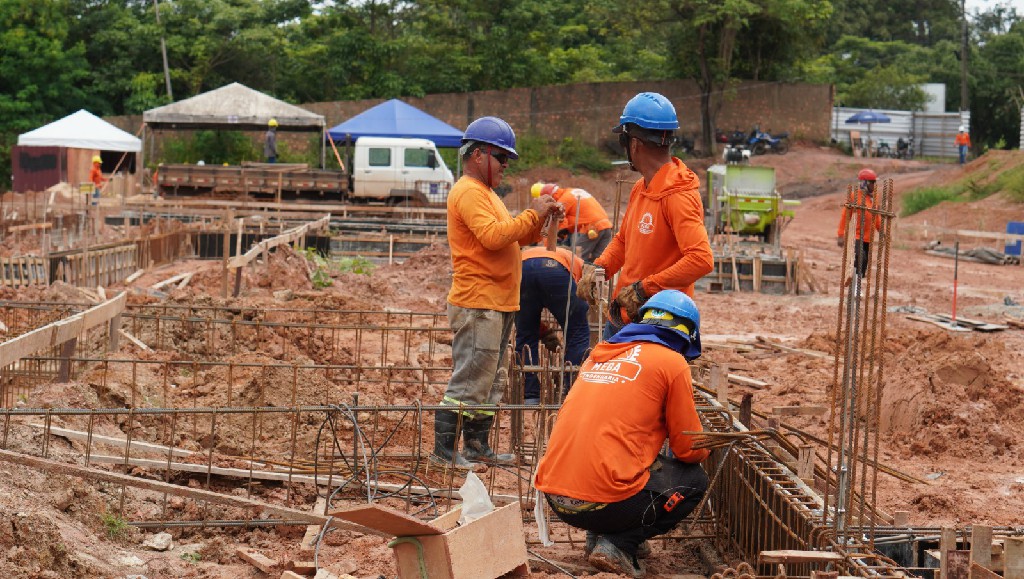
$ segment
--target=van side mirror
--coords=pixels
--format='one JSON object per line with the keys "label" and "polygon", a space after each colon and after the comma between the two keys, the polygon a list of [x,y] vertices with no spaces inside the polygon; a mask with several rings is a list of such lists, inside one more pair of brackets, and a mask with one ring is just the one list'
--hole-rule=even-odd
{"label": "van side mirror", "polygon": [[427,166],[432,169],[437,168],[438,165],[437,160],[436,153],[432,152],[428,157],[427,162]]}

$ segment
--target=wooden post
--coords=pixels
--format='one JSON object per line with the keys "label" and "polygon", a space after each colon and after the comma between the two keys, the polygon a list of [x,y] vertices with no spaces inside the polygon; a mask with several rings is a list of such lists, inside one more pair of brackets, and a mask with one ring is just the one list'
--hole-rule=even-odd
{"label": "wooden post", "polygon": [[956,550],[957,541],[956,540],[956,532],[954,528],[942,527],[941,532],[939,549],[940,553],[940,574],[939,579],[949,579],[948,568],[949,557],[947,555],[949,551]]}
{"label": "wooden post", "polygon": [[751,423],[752,415],[752,393],[744,393],[742,396],[739,413],[739,421],[745,426],[749,428]]}
{"label": "wooden post", "polygon": [[[948,577],[944,576],[944,579],[969,579],[970,569],[970,551],[953,549],[947,552],[943,553],[943,562],[946,563],[947,569]],[[945,561],[948,557],[948,562]]]}
{"label": "wooden post", "polygon": [[1024,538],[1020,537],[1007,537],[1004,542],[1004,579],[1024,579]]}
{"label": "wooden post", "polygon": [[74,353],[77,343],[77,338],[73,338],[61,345],[61,359],[57,379],[57,383],[67,383],[70,379],[70,358]]}
{"label": "wooden post", "polygon": [[812,445],[801,445],[798,450],[797,471],[797,476],[807,484],[813,488],[815,480],[814,477],[814,462],[815,454]]}
{"label": "wooden post", "polygon": [[730,410],[728,398],[729,390],[729,386],[727,377],[728,373],[726,365],[716,365],[711,366],[710,382],[711,380],[711,389],[716,395],[717,400],[721,403],[726,410]]}
{"label": "wooden post", "polygon": [[909,511],[902,511],[898,510],[894,512],[894,526],[901,527],[905,527],[909,526]]}
{"label": "wooden post", "polygon": [[986,568],[991,568],[992,562],[992,526],[972,525],[970,550],[971,554],[970,561]]}
{"label": "wooden post", "polygon": [[223,221],[223,227],[222,258],[222,298],[227,298],[228,294],[228,262],[230,250],[230,223],[233,219],[233,210],[229,209]]}
{"label": "wooden post", "polygon": [[121,321],[121,314],[119,314],[110,319],[108,330],[108,343],[107,352],[117,352],[119,345],[119,341]]}

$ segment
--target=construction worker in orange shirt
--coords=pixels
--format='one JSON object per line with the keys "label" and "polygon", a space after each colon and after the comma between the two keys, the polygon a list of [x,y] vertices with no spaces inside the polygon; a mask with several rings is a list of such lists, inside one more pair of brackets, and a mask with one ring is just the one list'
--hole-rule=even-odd
{"label": "construction worker in orange shirt", "polygon": [[103,187],[108,180],[103,176],[102,169],[102,158],[98,155],[94,155],[92,158],[92,166],[90,170],[89,179],[94,185],[91,204],[95,205],[97,204]]}
{"label": "construction worker in orange shirt", "polygon": [[845,237],[849,221],[855,218],[855,227],[854,267],[858,278],[863,278],[867,270],[870,244],[875,231],[881,231],[881,218],[879,214],[870,212],[874,207],[873,196],[875,191],[877,176],[873,170],[866,168],[859,171],[858,176],[859,185],[847,199],[847,204],[857,205],[864,208],[852,208],[844,206],[842,212],[837,231],[837,245],[842,248],[845,244]]}
{"label": "construction worker in orange shirt", "polygon": [[530,190],[533,195],[542,194],[550,195],[563,206],[565,216],[559,225],[559,234],[566,233],[575,237],[567,244],[580,249],[580,255],[585,262],[592,263],[601,255],[611,240],[612,236],[612,225],[607,213],[598,201],[588,192],[579,188],[562,188],[553,183],[535,183]]}
{"label": "construction worker in orange shirt", "polygon": [[[688,363],[701,355],[699,311],[691,298],[677,289],[658,292],[640,308],[641,318],[596,346],[580,369],[580,373],[561,408],[535,475],[535,485],[557,516],[569,525],[587,530],[585,553],[590,563],[603,571],[641,578],[645,571],[639,559],[651,554],[647,539],[667,533],[695,509],[707,489],[709,479],[699,463],[710,455],[707,449],[694,449],[693,435],[683,433],[703,431],[695,406],[691,372]],[[672,456],[659,454],[667,437]]]}
{"label": "construction worker in orange shirt", "polygon": [[[580,364],[590,344],[588,316],[589,305],[576,295],[576,283],[582,272],[582,259],[564,248],[558,247],[552,252],[541,245],[525,249],[522,253],[522,279],[520,293],[520,308],[516,315],[516,340],[515,351],[519,354],[524,365],[537,365],[539,343],[543,337],[541,317],[545,309],[552,315],[565,334],[564,361],[576,367]],[[534,405],[540,403],[540,383],[535,372],[525,374],[523,388],[525,404]],[[566,375],[564,383],[571,384],[572,376]]]}
{"label": "construction worker in orange shirt", "polygon": [[[501,182],[509,161],[519,158],[515,149],[515,135],[508,123],[498,117],[483,117],[472,122],[465,131],[460,152],[464,174],[453,187],[447,199],[447,232],[453,268],[452,286],[448,295],[447,315],[453,334],[452,347],[453,371],[441,404],[452,408],[435,414],[435,446],[429,460],[461,469],[473,468],[475,462],[508,463],[515,461],[515,455],[495,453],[489,445],[489,434],[495,418],[495,410],[461,409],[461,405],[496,406],[504,392],[506,352],[520,298],[521,262],[520,246],[539,241],[544,220],[559,206],[549,195],[532,199],[529,207],[514,219],[494,190]],[[461,424],[465,444],[462,453],[457,452],[458,429]]]}
{"label": "construction worker in orange shirt", "polygon": [[958,132],[955,138],[955,145],[957,146],[959,157],[959,162],[962,166],[966,161],[968,151],[971,145],[971,141],[966,126],[961,125],[958,129]]}
{"label": "construction worker in orange shirt", "polygon": [[613,129],[625,151],[631,168],[642,175],[632,188],[620,229],[593,266],[585,266],[579,286],[580,297],[592,304],[596,303],[597,268],[603,268],[606,280],[618,273],[609,312],[609,323],[604,330],[606,337],[626,323],[636,320],[640,306],[652,295],[664,289],[677,289],[692,297],[695,282],[713,270],[713,257],[703,220],[704,212],[699,189],[699,177],[679,159],[672,156],[671,149],[676,140],[675,132],[679,127],[675,109],[667,98],[657,93],[645,92],[637,95],[626,104],[617,126]]}

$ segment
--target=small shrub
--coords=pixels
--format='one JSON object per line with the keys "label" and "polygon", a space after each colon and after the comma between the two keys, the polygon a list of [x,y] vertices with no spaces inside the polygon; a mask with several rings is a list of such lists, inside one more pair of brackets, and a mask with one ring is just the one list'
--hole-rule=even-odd
{"label": "small shrub", "polygon": [[953,189],[945,187],[930,187],[916,190],[908,194],[903,198],[901,215],[905,217],[919,212],[939,204],[944,201],[957,199],[958,195]]}
{"label": "small shrub", "polygon": [[322,289],[333,285],[333,280],[331,279],[328,260],[321,255],[315,248],[306,248],[303,253],[306,259],[310,261],[314,264],[315,268],[311,276],[311,281],[315,288]]}
{"label": "small shrub", "polygon": [[579,140],[569,137],[562,140],[558,148],[558,156],[562,166],[574,172],[581,169],[593,172],[602,172],[610,170],[612,166],[608,161],[604,159],[596,148],[583,144]]}
{"label": "small shrub", "polygon": [[372,261],[361,256],[357,256],[353,257],[347,257],[339,260],[338,265],[340,271],[366,275],[370,275],[375,267]]}
{"label": "small shrub", "polygon": [[180,558],[184,561],[188,563],[194,564],[199,562],[202,558],[200,552],[184,552],[180,554]]}
{"label": "small shrub", "polygon": [[111,540],[119,540],[125,538],[131,526],[122,518],[108,511],[104,511],[101,515],[101,521],[107,536]]}

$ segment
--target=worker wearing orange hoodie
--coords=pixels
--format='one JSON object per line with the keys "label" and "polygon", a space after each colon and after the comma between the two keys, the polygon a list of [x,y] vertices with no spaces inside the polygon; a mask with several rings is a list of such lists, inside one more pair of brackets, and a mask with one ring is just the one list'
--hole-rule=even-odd
{"label": "worker wearing orange hoodie", "polygon": [[850,219],[855,220],[854,230],[855,234],[854,265],[858,278],[863,278],[866,273],[868,265],[869,248],[875,231],[881,231],[881,215],[870,212],[874,207],[873,196],[875,191],[877,176],[873,170],[865,168],[858,173],[858,187],[850,193],[847,203],[843,208],[837,231],[837,246],[843,247],[848,226]]}
{"label": "worker wearing orange hoodie", "polygon": [[592,263],[602,254],[612,238],[612,225],[607,213],[598,201],[588,192],[579,188],[562,188],[553,183],[535,183],[531,191],[550,195],[563,206],[565,217],[559,225],[559,233],[565,232],[574,236],[570,243],[580,249],[580,255],[585,262]]}
{"label": "worker wearing orange hoodie", "polygon": [[578,288],[580,297],[592,304],[596,302],[595,287],[596,267],[604,268],[606,280],[619,273],[609,313],[610,323],[605,332],[606,337],[624,324],[635,320],[640,307],[648,297],[664,289],[677,289],[692,297],[695,282],[713,270],[713,257],[703,220],[704,212],[699,190],[699,178],[679,159],[672,156],[671,147],[676,139],[674,132],[679,126],[674,106],[659,93],[645,92],[637,95],[626,104],[617,127],[613,129],[626,152],[630,167],[642,176],[633,186],[620,229],[593,266],[585,266]]}
{"label": "worker wearing orange hoodie", "polygon": [[[520,245],[537,242],[545,218],[559,206],[549,195],[535,198],[524,212],[513,218],[494,190],[500,183],[510,160],[519,158],[515,150],[515,135],[508,123],[498,117],[483,117],[472,122],[465,131],[460,151],[464,174],[453,187],[447,199],[447,232],[453,269],[452,284],[448,297],[447,315],[453,334],[452,347],[453,371],[441,404],[452,408],[435,413],[435,446],[430,458],[433,462],[462,469],[472,468],[474,462],[505,463],[514,461],[514,455],[494,453],[487,439],[494,420],[494,410],[461,409],[461,405],[497,405],[505,388],[502,370],[516,312],[520,308],[521,260]],[[461,424],[465,444],[463,454],[457,451],[458,430]]]}
{"label": "worker wearing orange hoodie", "polygon": [[[558,517],[569,525],[587,530],[585,552],[590,563],[601,570],[641,578],[645,571],[638,559],[650,551],[645,540],[669,532],[697,506],[707,488],[709,479],[699,463],[708,458],[709,450],[694,448],[692,435],[683,433],[703,431],[695,406],[689,361],[701,356],[699,311],[691,298],[678,290],[662,290],[640,307],[641,320],[626,325],[608,340],[597,345],[581,366],[580,373],[563,404],[535,476],[535,487],[546,495],[546,500]],[[659,454],[667,437],[673,456]]]}

